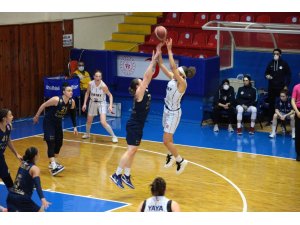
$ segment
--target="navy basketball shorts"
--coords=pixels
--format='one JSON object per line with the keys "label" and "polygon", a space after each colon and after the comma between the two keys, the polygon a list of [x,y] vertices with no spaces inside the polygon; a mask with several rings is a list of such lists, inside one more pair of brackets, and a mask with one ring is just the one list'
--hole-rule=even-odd
{"label": "navy basketball shorts", "polygon": [[47,141],[52,141],[56,140],[63,139],[62,121],[54,121],[46,119],[44,119],[43,124],[44,136],[44,140]]}
{"label": "navy basketball shorts", "polygon": [[126,129],[127,134],[126,135],[126,140],[128,145],[139,146],[143,135],[143,126],[140,124],[136,122],[127,122]]}
{"label": "navy basketball shorts", "polygon": [[4,178],[9,176],[10,175],[9,172],[8,166],[7,166],[4,155],[0,155],[0,178]]}
{"label": "navy basketball shorts", "polygon": [[21,195],[16,193],[10,192],[9,193],[7,197],[7,207],[9,212],[37,212],[39,211],[41,207],[36,204],[28,195]]}

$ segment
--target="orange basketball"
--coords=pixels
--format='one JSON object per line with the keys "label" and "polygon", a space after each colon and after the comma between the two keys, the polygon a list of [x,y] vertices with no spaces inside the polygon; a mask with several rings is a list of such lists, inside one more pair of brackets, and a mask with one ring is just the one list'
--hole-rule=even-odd
{"label": "orange basketball", "polygon": [[167,36],[167,31],[165,27],[161,26],[157,26],[154,31],[157,38],[161,41],[165,41]]}

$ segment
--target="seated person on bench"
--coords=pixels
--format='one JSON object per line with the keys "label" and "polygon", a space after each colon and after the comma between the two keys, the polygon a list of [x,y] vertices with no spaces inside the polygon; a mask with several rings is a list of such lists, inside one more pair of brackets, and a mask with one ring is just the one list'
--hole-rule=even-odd
{"label": "seated person on bench", "polygon": [[272,127],[272,131],[270,135],[269,136],[270,138],[274,138],[276,136],[276,132],[277,124],[278,119],[283,123],[288,120],[290,120],[291,131],[291,135],[294,140],[295,136],[295,113],[293,109],[291,104],[291,100],[289,96],[288,97],[288,92],[287,90],[284,90],[280,91],[280,98],[277,100],[275,108],[275,113],[273,116]]}

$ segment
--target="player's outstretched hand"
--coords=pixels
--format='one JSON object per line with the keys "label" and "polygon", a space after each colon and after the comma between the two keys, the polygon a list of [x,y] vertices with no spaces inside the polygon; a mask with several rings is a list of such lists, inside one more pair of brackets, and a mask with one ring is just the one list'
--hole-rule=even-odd
{"label": "player's outstretched hand", "polygon": [[35,115],[33,118],[33,123],[36,124],[37,124],[39,120],[39,116]]}

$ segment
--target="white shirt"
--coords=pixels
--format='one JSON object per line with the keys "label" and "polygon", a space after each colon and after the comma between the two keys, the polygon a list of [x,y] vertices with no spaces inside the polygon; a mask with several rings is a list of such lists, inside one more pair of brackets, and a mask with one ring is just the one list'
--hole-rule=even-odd
{"label": "white shirt", "polygon": [[106,85],[101,79],[101,81],[100,83],[97,87],[95,81],[93,81],[95,80],[91,81],[90,86],[90,99],[95,102],[99,102],[106,101],[106,95],[102,88],[107,86]]}
{"label": "white shirt", "polygon": [[[148,198],[145,205],[144,212],[168,212],[168,207],[167,209],[168,202],[172,200],[170,200],[164,196],[155,196]],[[171,209],[171,206],[170,207]]]}
{"label": "white shirt", "polygon": [[182,93],[179,92],[178,87],[178,82],[174,79],[173,79],[169,81],[167,87],[165,100],[165,104],[169,110],[176,110],[180,108],[181,106],[180,101],[181,103],[181,99],[184,94],[184,92]]}

